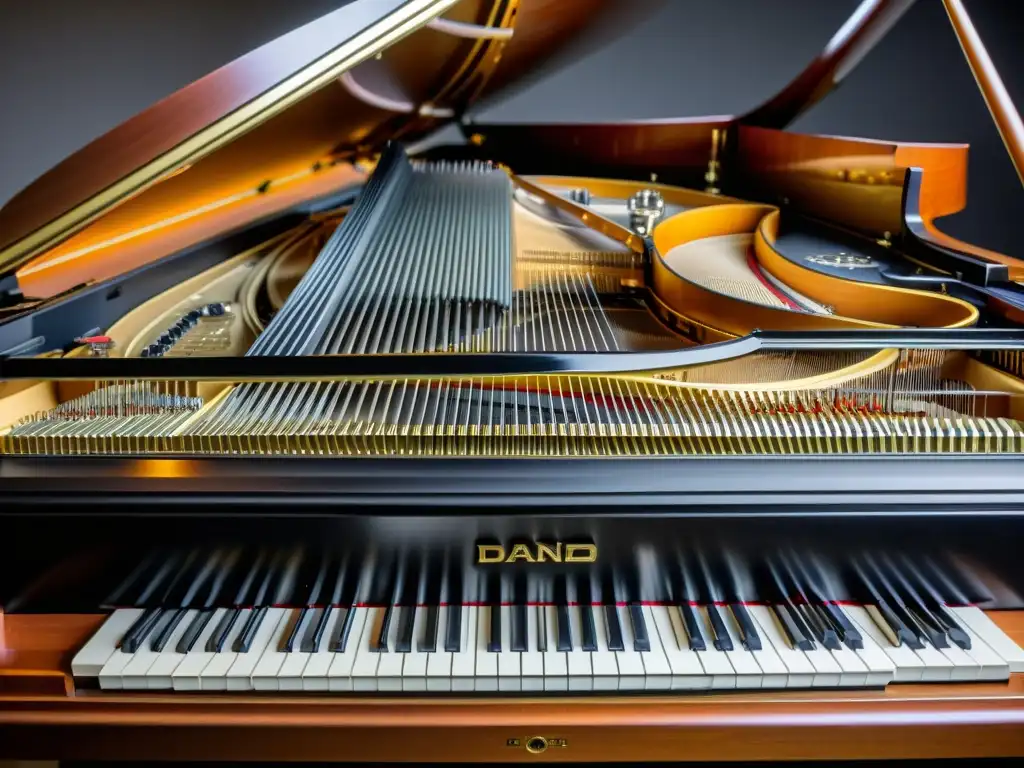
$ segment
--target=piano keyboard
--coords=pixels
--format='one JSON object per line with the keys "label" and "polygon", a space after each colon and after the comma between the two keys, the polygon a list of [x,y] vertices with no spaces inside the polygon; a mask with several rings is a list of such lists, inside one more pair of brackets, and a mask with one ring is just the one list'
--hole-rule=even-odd
{"label": "piano keyboard", "polygon": [[1024,669],[1024,652],[974,604],[986,600],[983,589],[955,559],[874,553],[833,560],[791,550],[744,558],[729,550],[686,548],[660,553],[637,550],[637,562],[556,571],[467,566],[451,551],[408,552],[227,548],[158,550],[116,561],[81,603],[109,609],[112,614],[72,660],[77,682],[111,690],[544,692],[882,687],[901,682],[1005,680]]}
{"label": "piano keyboard", "polygon": [[947,607],[945,630],[897,637],[879,605],[789,606],[754,604],[665,605],[636,603],[627,605],[467,605],[301,608],[117,609],[72,660],[75,680],[97,679],[100,689],[197,691],[576,692],[876,688],[895,682],[955,682],[1007,680],[1012,672],[1024,672],[1024,652],[977,607]]}

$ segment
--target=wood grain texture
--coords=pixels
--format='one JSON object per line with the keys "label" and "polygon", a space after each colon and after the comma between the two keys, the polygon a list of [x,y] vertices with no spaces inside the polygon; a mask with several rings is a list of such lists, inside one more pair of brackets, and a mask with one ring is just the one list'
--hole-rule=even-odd
{"label": "wood grain texture", "polygon": [[[1024,756],[1024,675],[1014,675],[1009,683],[974,684],[892,685],[885,690],[670,696],[406,698],[376,696],[176,695],[79,691],[73,695],[0,691],[0,742],[9,756],[26,759],[156,759],[314,760],[575,761],[847,759],[972,756]],[[27,652],[31,646],[64,664],[102,617],[6,616],[7,645]],[[999,625],[1018,642],[1024,641],[1024,611],[990,613]],[[522,745],[533,736],[566,740],[566,746],[532,756]],[[510,739],[520,739],[520,746],[507,746]]]}
{"label": "wood grain texture", "polygon": [[[502,84],[525,72],[530,57],[542,58],[566,38],[588,24],[599,0],[564,5],[541,0],[460,0],[445,16],[454,21],[486,25],[497,17],[497,23],[515,23],[515,42],[483,42],[448,35],[430,28],[421,28],[387,48],[380,61],[369,60],[351,70],[356,81],[376,67],[396,91],[387,95],[412,106],[409,114],[368,103],[334,80],[283,110],[275,111],[229,143],[121,200],[83,228],[61,233],[59,243],[49,243],[39,257],[45,261],[116,237],[122,234],[256,188],[268,180],[288,177],[324,160],[372,156],[389,139],[414,141],[448,119],[420,111],[425,104],[458,113],[490,83],[490,74],[503,71]],[[0,253],[193,137],[207,127],[221,121],[331,52],[345,40],[344,7],[281,37],[193,83],[118,126],[53,168],[0,209]]]}

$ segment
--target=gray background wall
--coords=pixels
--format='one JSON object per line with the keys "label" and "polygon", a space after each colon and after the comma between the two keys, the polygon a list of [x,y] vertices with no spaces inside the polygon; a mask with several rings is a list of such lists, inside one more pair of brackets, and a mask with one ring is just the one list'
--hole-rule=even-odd
{"label": "gray background wall", "polygon": [[[0,0],[0,204],[76,149],[160,98],[279,34],[338,7],[341,0]],[[639,17],[618,36],[606,29],[568,49],[557,63],[476,110],[481,117],[494,120],[604,120],[743,113],[780,88],[812,58],[858,4],[855,0],[621,0],[626,17],[636,8]],[[967,142],[971,145],[969,207],[943,224],[953,235],[1024,258],[1017,225],[1024,211],[1024,193],[976,87],[939,0],[920,0],[839,89],[793,124],[793,130],[895,140]],[[1019,0],[967,0],[966,4],[1016,103],[1024,108],[1024,53],[1019,48],[1024,26]]]}

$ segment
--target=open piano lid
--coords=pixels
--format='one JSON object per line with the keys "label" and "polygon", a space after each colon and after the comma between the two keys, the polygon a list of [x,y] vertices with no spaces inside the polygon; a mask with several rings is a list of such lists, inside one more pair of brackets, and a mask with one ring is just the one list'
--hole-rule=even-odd
{"label": "open piano lid", "polygon": [[275,39],[162,100],[71,155],[0,208],[0,276],[11,274],[44,252],[47,259],[115,242],[126,232],[137,233],[154,224],[222,206],[337,166],[373,156],[386,139],[415,140],[461,113],[477,96],[509,81],[595,17],[608,0],[577,0],[570,4],[552,0],[353,0],[339,9]]}

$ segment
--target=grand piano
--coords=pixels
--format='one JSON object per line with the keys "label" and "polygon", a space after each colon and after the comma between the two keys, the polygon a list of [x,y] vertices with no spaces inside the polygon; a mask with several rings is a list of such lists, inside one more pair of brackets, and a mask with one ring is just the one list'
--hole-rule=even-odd
{"label": "grand piano", "polygon": [[[935,221],[965,207],[968,148],[795,134],[786,126],[839,82],[906,11],[908,0],[865,0],[820,55],[781,93],[743,116],[605,124],[485,124],[465,118],[474,101],[507,85],[609,9],[599,0],[356,0],[189,85],[67,158],[0,209],[0,758],[68,760],[550,761],[817,760],[1024,756],[1024,471],[1024,261],[950,237]],[[944,5],[1014,162],[1024,163],[1021,123],[961,2]],[[461,140],[436,138],[454,124]]]}

